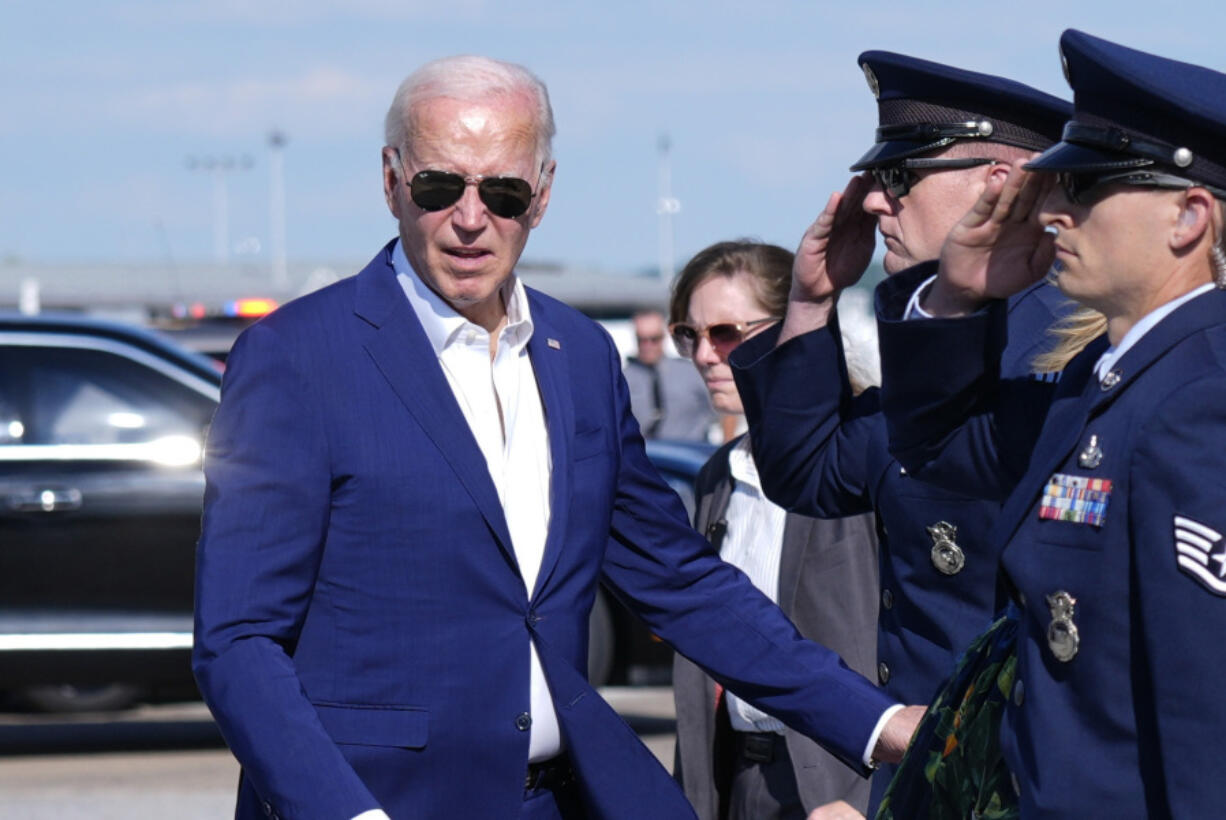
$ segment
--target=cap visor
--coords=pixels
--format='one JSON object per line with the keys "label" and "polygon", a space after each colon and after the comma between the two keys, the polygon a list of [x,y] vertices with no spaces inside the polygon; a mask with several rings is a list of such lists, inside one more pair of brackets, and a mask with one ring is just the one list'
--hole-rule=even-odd
{"label": "cap visor", "polygon": [[921,142],[906,140],[877,142],[869,151],[850,167],[850,171],[857,172],[888,164],[944,147],[943,142]]}
{"label": "cap visor", "polygon": [[1083,145],[1065,142],[1059,142],[1023,166],[1026,170],[1046,172],[1076,172],[1116,170],[1153,164],[1150,161],[1137,157]]}

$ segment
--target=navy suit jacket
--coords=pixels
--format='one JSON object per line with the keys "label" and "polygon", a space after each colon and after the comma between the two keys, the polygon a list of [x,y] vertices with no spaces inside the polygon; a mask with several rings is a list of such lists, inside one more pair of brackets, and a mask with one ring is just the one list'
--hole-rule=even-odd
{"label": "navy suit jacket", "polygon": [[[1226,431],[1226,293],[1214,291],[1198,296],[1165,317],[1120,358],[1102,384],[1092,370],[1108,342],[1102,336],[1071,361],[1057,385],[1003,378],[998,363],[1006,316],[1000,304],[968,318],[898,322],[902,296],[882,287],[878,301],[892,445],[909,469],[952,483],[1011,491],[991,536],[1022,610],[1016,677],[1001,728],[1002,754],[1013,774],[1023,818],[1074,817],[1155,818],[1220,816],[1226,791],[1226,756],[1218,753],[1226,717],[1218,674],[1226,669],[1226,652],[1219,637],[1226,628],[1226,476],[1220,457]],[[1102,519],[1043,513],[1050,486],[1083,481],[1097,493]],[[1068,646],[1049,597],[1062,591],[1076,600],[1069,619],[1080,640],[1071,657],[1055,649]],[[935,363],[918,373],[915,359]],[[1046,504],[1057,509],[1068,497]]]}
{"label": "navy suit jacket", "polygon": [[243,769],[238,815],[347,818],[379,805],[394,817],[505,817],[520,811],[528,750],[529,640],[536,644],[567,746],[591,817],[687,817],[691,811],[672,779],[585,679],[589,611],[601,580],[679,651],[712,670],[726,686],[816,738],[856,769],[873,727],[891,700],[827,651],[803,640],[785,617],[690,529],[681,503],[651,467],[632,416],[616,350],[605,332],[574,310],[529,290],[534,332],[529,348],[547,420],[552,461],[551,520],[536,589],[526,592],[498,498],[485,463],[420,324],[395,278],[389,245],[359,275],[287,304],[245,332],[233,350],[207,449],[205,518],[198,552],[195,669],[202,692]]}

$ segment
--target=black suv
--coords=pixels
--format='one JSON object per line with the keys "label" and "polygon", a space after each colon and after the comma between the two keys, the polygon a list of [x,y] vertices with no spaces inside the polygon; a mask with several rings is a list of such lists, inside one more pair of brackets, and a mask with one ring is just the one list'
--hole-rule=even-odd
{"label": "black suv", "polygon": [[[195,694],[190,674],[194,556],[203,497],[202,447],[219,395],[222,365],[144,330],[84,318],[0,316],[0,689],[44,710],[67,711],[121,708],[154,691]],[[591,676],[596,684],[614,680],[659,681],[659,671],[671,655],[623,610],[602,596],[593,615]],[[692,499],[692,480],[711,448],[651,443],[648,451],[671,485]]]}
{"label": "black suv", "polygon": [[219,397],[220,372],[217,363],[130,327],[75,318],[7,317],[0,319],[0,685],[47,710],[113,708],[129,703],[151,686],[190,684],[188,661],[191,643],[194,547],[198,535],[203,486],[200,459],[205,432]]}

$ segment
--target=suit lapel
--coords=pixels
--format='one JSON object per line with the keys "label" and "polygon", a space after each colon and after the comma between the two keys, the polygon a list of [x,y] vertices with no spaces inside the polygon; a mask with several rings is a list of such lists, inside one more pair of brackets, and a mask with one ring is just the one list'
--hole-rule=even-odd
{"label": "suit lapel", "polygon": [[504,515],[486,463],[437,360],[435,353],[395,277],[388,248],[359,274],[355,312],[372,327],[363,345],[396,394],[449,464],[489,525],[502,550],[514,565],[515,556]]}
{"label": "suit lapel", "polygon": [[1121,394],[1132,381],[1186,338],[1209,327],[1221,324],[1226,313],[1226,292],[1215,289],[1195,298],[1181,306],[1148,331],[1115,365],[1111,370],[1115,374],[1114,385],[1110,390],[1100,390],[1098,398],[1094,405],[1095,410],[1113,401],[1115,397]]}
{"label": "suit lapel", "polygon": [[730,447],[720,450],[713,456],[719,459],[718,467],[715,473],[716,482],[707,499],[702,535],[710,541],[717,552],[722,548],[722,543],[727,531],[725,517],[734,486],[734,481],[731,475],[729,460],[732,447],[735,447],[735,443]]}
{"label": "suit lapel", "polygon": [[541,566],[532,595],[534,599],[547,582],[559,559],[565,540],[568,524],[569,503],[574,479],[570,449],[575,427],[574,409],[568,359],[571,354],[566,338],[553,327],[548,312],[534,291],[527,289],[533,328],[528,348],[544,410],[552,464],[550,486],[550,522]]}
{"label": "suit lapel", "polygon": [[798,586],[801,580],[800,570],[806,544],[811,541],[812,530],[815,525],[814,520],[788,512],[786,519],[781,548],[778,587],[778,605],[785,614],[791,617]]}
{"label": "suit lapel", "polygon": [[[804,547],[810,541],[814,520],[788,512],[782,538],[778,583],[778,605],[782,611],[790,616],[795,599],[799,578],[799,571],[804,555]],[[719,471],[715,474],[716,482],[705,502],[707,506],[703,523],[705,530],[702,534],[709,539],[711,534],[711,525],[724,519],[735,487],[729,465],[730,447],[717,452]],[[713,544],[718,551],[721,544]],[[727,530],[721,527],[721,534]]]}

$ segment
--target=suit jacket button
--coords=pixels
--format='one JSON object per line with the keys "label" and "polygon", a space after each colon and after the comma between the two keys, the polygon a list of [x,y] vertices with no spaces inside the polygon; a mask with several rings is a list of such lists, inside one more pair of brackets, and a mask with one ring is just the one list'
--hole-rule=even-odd
{"label": "suit jacket button", "polygon": [[886,589],[882,591],[881,599],[882,607],[887,610],[892,609],[894,598],[891,589]]}
{"label": "suit jacket button", "polygon": [[1013,700],[1016,706],[1021,707],[1024,700],[1024,686],[1023,681],[1019,679],[1015,683],[1013,693]]}
{"label": "suit jacket button", "polygon": [[264,801],[261,807],[266,816],[272,817],[273,813],[273,809],[271,805],[268,801]]}
{"label": "suit jacket button", "polygon": [[526,622],[529,627],[535,627],[540,622],[541,618],[534,610],[530,610],[527,615]]}
{"label": "suit jacket button", "polygon": [[891,676],[891,670],[886,662],[883,661],[878,664],[878,673],[879,683],[883,685],[887,684]]}
{"label": "suit jacket button", "polygon": [[528,712],[522,712],[515,718],[515,726],[520,731],[526,731],[532,726],[532,718]]}

